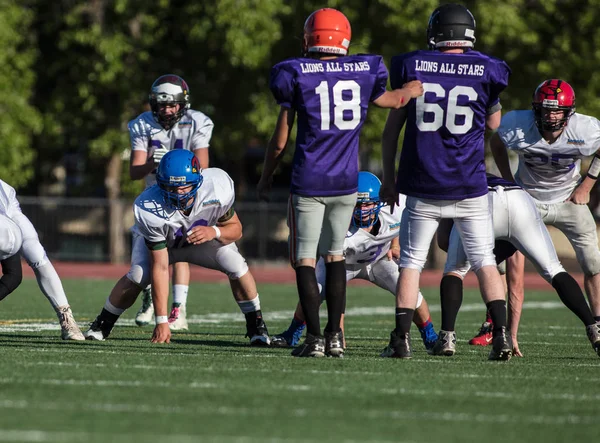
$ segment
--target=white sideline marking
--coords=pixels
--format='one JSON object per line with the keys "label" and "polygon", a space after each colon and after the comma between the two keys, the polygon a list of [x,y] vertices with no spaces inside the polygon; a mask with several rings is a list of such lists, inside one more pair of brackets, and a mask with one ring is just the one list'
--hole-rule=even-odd
{"label": "white sideline marking", "polygon": [[[281,416],[302,417],[317,413],[321,416],[333,418],[346,418],[354,416],[361,419],[365,417],[384,419],[411,419],[429,421],[465,422],[542,424],[555,426],[574,425],[591,425],[597,423],[597,416],[571,414],[561,415],[536,415],[520,414],[516,415],[504,414],[433,412],[419,412],[388,410],[380,410],[340,411],[335,409],[323,408],[303,409],[305,408],[287,409],[264,406],[260,408],[200,406],[182,407],[162,405],[160,411],[161,415],[205,416],[218,415],[234,417],[266,417]],[[154,416],[156,412],[156,404],[126,403],[82,403],[78,404],[73,402],[30,402],[23,400],[0,400],[0,408],[9,409],[80,411],[98,411],[110,413],[121,413],[126,412],[150,414]]]}
{"label": "white sideline marking", "polygon": [[[11,320],[9,325],[0,320],[0,333],[23,332],[58,331],[60,328],[57,322],[33,322],[27,319],[21,320]],[[241,323],[245,322],[244,316],[238,312],[233,313],[213,313],[201,315],[192,315],[188,316],[188,323],[193,324],[219,324],[233,322]],[[393,302],[388,306],[364,307],[348,309],[346,313],[349,316],[393,316],[394,310]],[[548,301],[544,302],[525,302],[522,309],[543,309],[548,310],[565,308],[561,302],[557,301]],[[270,321],[283,320],[288,320],[293,316],[293,311],[289,310],[282,311],[266,311],[264,314],[266,319]],[[464,304],[461,308],[461,312],[485,312],[485,306],[481,303]],[[134,319],[120,319],[117,324],[119,326],[135,326]],[[431,312],[440,312],[440,305],[430,305],[429,307]],[[87,327],[88,324],[79,323],[79,327]]]}

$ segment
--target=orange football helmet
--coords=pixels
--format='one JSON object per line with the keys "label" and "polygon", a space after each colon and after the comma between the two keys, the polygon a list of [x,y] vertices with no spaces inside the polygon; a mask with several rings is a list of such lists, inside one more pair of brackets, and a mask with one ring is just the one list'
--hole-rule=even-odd
{"label": "orange football helmet", "polygon": [[347,55],[351,37],[351,27],[350,23],[344,14],[336,9],[328,8],[323,8],[312,13],[307,19],[304,25],[303,50],[304,55],[314,52],[337,55]]}

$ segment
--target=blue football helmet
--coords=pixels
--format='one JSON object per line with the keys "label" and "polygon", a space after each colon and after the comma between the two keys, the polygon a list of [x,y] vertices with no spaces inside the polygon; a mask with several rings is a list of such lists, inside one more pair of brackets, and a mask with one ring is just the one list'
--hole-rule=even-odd
{"label": "blue football helmet", "polygon": [[[187,210],[192,207],[194,198],[203,181],[200,165],[198,159],[191,151],[180,149],[176,149],[168,152],[161,160],[157,169],[156,178],[166,205],[172,208],[180,210]],[[180,193],[178,189],[191,186],[191,189],[185,193]]]}
{"label": "blue football helmet", "polygon": [[364,171],[360,171],[358,175],[358,186],[357,203],[354,212],[352,222],[355,227],[364,228],[374,225],[377,220],[381,208],[384,204],[380,200],[379,195],[381,184],[380,180],[372,173]]}

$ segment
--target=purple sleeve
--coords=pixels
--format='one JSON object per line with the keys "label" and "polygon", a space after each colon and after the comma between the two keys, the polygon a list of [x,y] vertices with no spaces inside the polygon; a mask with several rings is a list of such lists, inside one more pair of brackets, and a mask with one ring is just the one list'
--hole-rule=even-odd
{"label": "purple sleeve", "polygon": [[391,59],[390,76],[391,89],[397,89],[401,88],[407,82],[406,77],[406,70],[404,64],[404,57],[400,56],[396,56]]}
{"label": "purple sleeve", "polygon": [[488,108],[496,105],[499,101],[499,96],[502,91],[507,87],[509,78],[511,71],[507,64],[503,61],[499,60],[495,60],[490,76],[490,85],[491,83],[489,99]]}
{"label": "purple sleeve", "polygon": [[289,69],[289,65],[285,63],[279,63],[272,68],[270,78],[270,88],[273,95],[279,105],[287,108],[291,108],[294,102],[294,93],[295,77],[292,70]]}
{"label": "purple sleeve", "polygon": [[386,92],[388,76],[388,71],[381,57],[376,58],[378,64],[376,77],[371,96],[369,101],[374,101]]}

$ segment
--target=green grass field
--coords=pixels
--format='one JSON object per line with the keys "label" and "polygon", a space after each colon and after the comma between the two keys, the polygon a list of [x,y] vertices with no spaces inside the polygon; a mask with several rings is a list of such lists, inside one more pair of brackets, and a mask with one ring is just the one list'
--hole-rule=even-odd
{"label": "green grass field", "polygon": [[[55,314],[33,280],[25,280],[20,288],[0,304],[0,441],[31,442],[128,442],[139,441],[200,442],[543,442],[579,442],[595,440],[600,398],[600,360],[592,349],[578,320],[549,292],[527,292],[519,343],[525,357],[507,362],[487,362],[488,349],[466,345],[483,320],[484,308],[477,291],[467,292],[459,318],[457,356],[440,358],[427,355],[413,328],[414,359],[405,361],[378,358],[393,327],[393,297],[376,287],[349,287],[346,328],[348,348],[345,359],[293,359],[286,349],[255,349],[246,345],[244,319],[225,284],[192,284],[188,304],[190,332],[174,334],[170,345],[152,345],[149,340],[153,327],[139,328],[132,323],[138,304],[123,316],[107,342],[61,342]],[[82,327],[98,313],[114,281],[66,280],[64,284],[77,319]],[[287,327],[296,299],[295,286],[260,285],[262,309],[272,335]],[[439,298],[435,289],[423,291],[431,306],[434,323],[439,330]]]}

